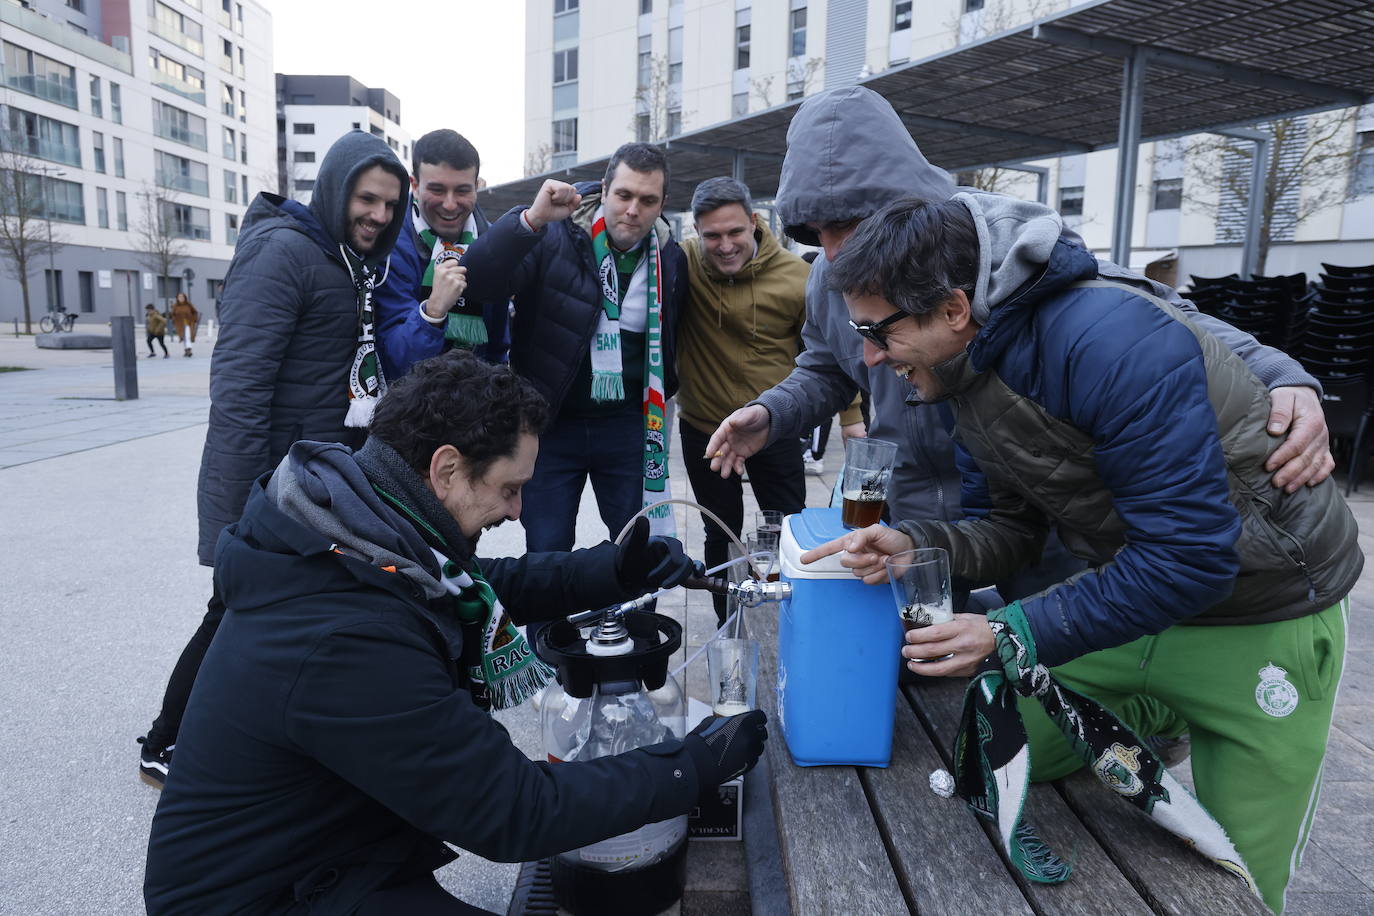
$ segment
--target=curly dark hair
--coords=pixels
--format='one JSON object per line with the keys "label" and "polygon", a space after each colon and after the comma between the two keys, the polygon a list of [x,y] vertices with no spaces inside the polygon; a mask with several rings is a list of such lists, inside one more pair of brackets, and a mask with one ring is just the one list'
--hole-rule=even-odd
{"label": "curly dark hair", "polygon": [[369,433],[395,449],[413,470],[426,478],[434,452],[445,444],[454,446],[466,459],[468,480],[480,480],[494,461],[514,454],[521,434],[540,435],[548,419],[548,407],[544,398],[533,386],[507,366],[490,365],[466,350],[454,350],[416,363],[407,375],[392,384],[373,412]]}

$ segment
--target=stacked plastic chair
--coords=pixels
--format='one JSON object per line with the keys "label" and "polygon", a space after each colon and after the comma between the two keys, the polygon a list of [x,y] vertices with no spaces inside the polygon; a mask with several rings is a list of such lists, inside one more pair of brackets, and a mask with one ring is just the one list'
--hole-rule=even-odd
{"label": "stacked plastic chair", "polygon": [[1236,274],[1230,274],[1223,277],[1211,278],[1190,275],[1191,287],[1186,297],[1195,304],[1200,312],[1217,317],[1228,296],[1228,288],[1230,283],[1239,279]]}
{"label": "stacked plastic chair", "polygon": [[1323,263],[1323,272],[1313,294],[1304,345],[1299,352],[1304,367],[1321,381],[1324,389],[1323,406],[1331,435],[1349,446],[1350,456],[1346,494],[1356,489],[1374,446],[1374,402],[1371,398],[1371,388],[1374,384],[1374,267],[1345,267]]}

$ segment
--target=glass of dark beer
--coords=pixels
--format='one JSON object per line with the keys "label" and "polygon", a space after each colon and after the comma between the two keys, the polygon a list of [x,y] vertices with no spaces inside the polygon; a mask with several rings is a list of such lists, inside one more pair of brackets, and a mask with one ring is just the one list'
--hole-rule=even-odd
{"label": "glass of dark beer", "polygon": [[[884,560],[904,631],[922,628],[954,620],[948,552],[942,548],[918,548],[889,556]],[[935,658],[917,659],[924,662],[940,660]]]}
{"label": "glass of dark beer", "polygon": [[845,461],[841,485],[842,507],[842,523],[849,528],[861,528],[877,523],[881,517],[898,445],[888,441],[870,438],[851,438],[845,444]]}

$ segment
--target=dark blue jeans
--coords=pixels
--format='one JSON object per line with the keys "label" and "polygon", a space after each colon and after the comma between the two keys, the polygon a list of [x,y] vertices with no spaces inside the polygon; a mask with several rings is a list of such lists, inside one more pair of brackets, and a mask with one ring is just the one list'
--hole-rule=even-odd
{"label": "dark blue jeans", "polygon": [[[612,540],[642,505],[644,437],[642,412],[635,412],[594,419],[557,418],[540,437],[539,451],[533,476],[523,488],[521,522],[526,532],[527,552],[572,550],[575,539],[577,513],[585,483],[590,477],[600,515]],[[544,623],[529,623],[526,636],[538,653],[538,635]],[[569,608],[567,613],[583,609]]]}

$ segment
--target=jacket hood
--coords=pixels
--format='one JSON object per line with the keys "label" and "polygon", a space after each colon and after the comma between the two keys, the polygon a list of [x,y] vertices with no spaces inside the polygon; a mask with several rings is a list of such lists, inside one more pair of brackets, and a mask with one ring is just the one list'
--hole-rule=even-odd
{"label": "jacket hood", "polygon": [[966,207],[973,217],[978,234],[979,260],[977,280],[971,303],[973,319],[982,327],[968,349],[975,368],[981,372],[996,353],[1025,326],[1038,303],[1076,282],[1096,277],[1099,263],[1072,233],[1063,233],[1060,215],[1044,205],[989,192],[961,191],[952,198]]}
{"label": "jacket hood", "polygon": [[819,246],[819,237],[804,225],[866,218],[894,199],[912,196],[934,202],[946,200],[954,193],[955,183],[947,172],[928,162],[890,104],[879,94],[861,86],[819,93],[803,102],[792,121],[787,134],[787,151],[781,170],[776,206],[787,235],[806,245]]}
{"label": "jacket hood", "polygon": [[294,444],[266,485],[266,496],[283,514],[331,541],[331,549],[360,560],[375,568],[394,568],[395,572],[412,583],[429,598],[445,594],[433,553],[413,525],[383,501],[348,448],[339,444],[302,441]]}
{"label": "jacket hood", "polygon": [[347,206],[353,188],[359,175],[379,164],[401,181],[401,197],[389,223],[380,235],[372,250],[364,259],[365,263],[380,264],[389,256],[401,229],[408,203],[409,176],[404,166],[383,140],[361,130],[351,130],[332,145],[321,164],[315,184],[309,209],[335,248],[340,244],[347,244]]}

